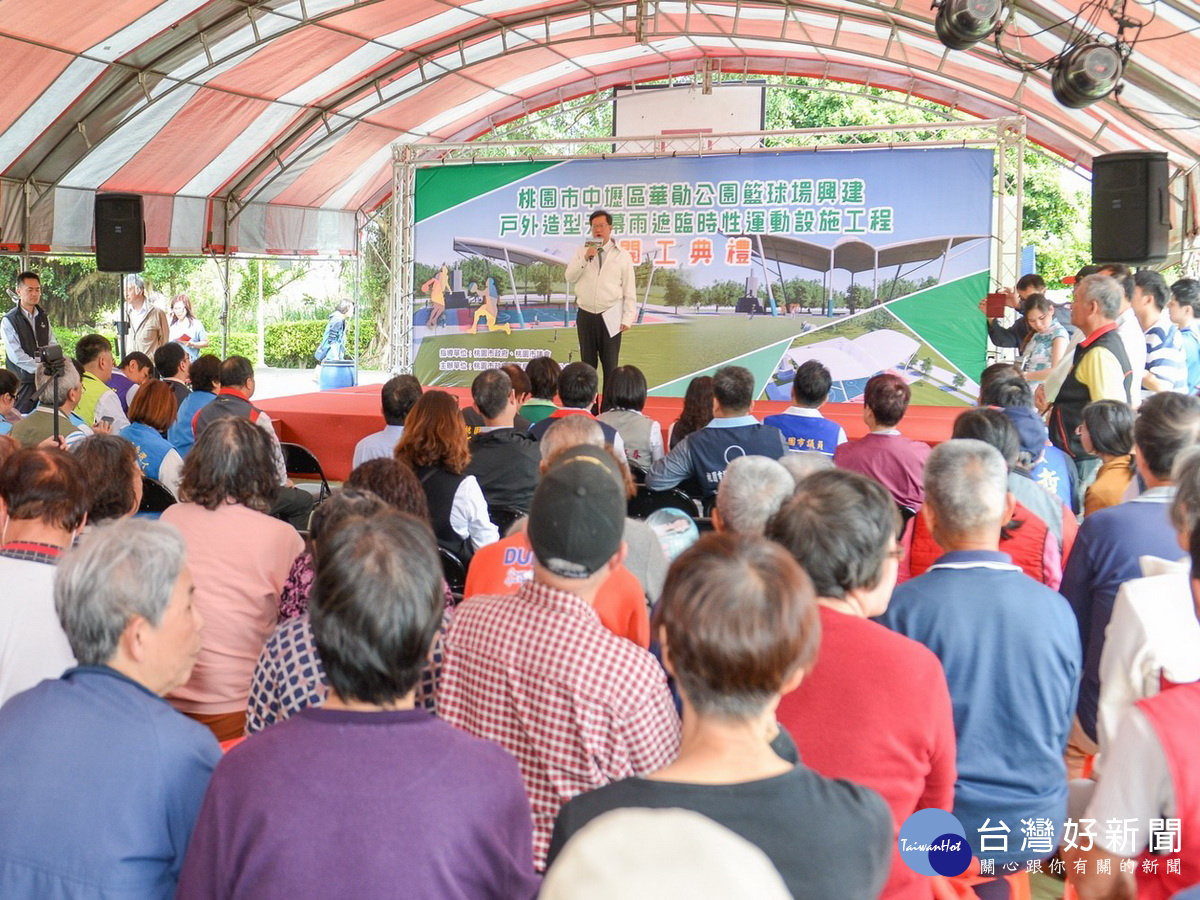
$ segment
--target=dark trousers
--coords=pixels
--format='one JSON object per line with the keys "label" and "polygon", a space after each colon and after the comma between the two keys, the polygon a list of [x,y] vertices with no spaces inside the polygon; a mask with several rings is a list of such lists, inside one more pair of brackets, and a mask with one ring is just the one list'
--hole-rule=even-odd
{"label": "dark trousers", "polygon": [[299,531],[308,531],[309,521],[314,505],[313,495],[303,489],[295,487],[281,487],[274,503],[268,511],[269,515],[288,522]]}
{"label": "dark trousers", "polygon": [[609,336],[603,316],[577,308],[577,331],[580,347],[580,360],[596,368],[602,368],[605,384],[609,373],[619,365],[618,360],[623,332],[618,332],[617,336]]}
{"label": "dark trousers", "polygon": [[15,399],[15,409],[23,415],[27,415],[33,411],[37,405],[37,401],[35,396],[36,390],[35,383],[31,380],[29,381],[21,380],[19,386]]}

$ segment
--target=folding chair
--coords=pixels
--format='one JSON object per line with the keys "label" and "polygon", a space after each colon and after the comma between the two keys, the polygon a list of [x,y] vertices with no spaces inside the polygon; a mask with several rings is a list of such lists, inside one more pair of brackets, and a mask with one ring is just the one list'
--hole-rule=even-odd
{"label": "folding chair", "polygon": [[460,597],[464,591],[467,573],[465,564],[456,554],[440,546],[438,550],[442,565],[444,577],[453,594]]}
{"label": "folding chair", "polygon": [[138,515],[151,515],[156,517],[168,508],[177,502],[173,494],[159,481],[153,478],[143,475],[142,479],[143,491],[142,498],[138,511]]}
{"label": "folding chair", "polygon": [[638,485],[636,494],[628,501],[627,516],[636,519],[644,519],[659,509],[674,508],[689,516],[697,516],[701,511],[693,498],[678,488],[673,488],[663,491],[651,491],[643,485]]}
{"label": "folding chair", "polygon": [[286,471],[289,477],[315,482],[319,482],[319,489],[315,484],[304,488],[315,493],[315,503],[319,504],[331,495],[331,489],[319,461],[312,451],[300,444],[281,442]]}
{"label": "folding chair", "polygon": [[501,537],[505,537],[513,524],[521,518],[527,515],[527,511],[513,507],[495,506],[488,506],[489,517],[499,531]]}

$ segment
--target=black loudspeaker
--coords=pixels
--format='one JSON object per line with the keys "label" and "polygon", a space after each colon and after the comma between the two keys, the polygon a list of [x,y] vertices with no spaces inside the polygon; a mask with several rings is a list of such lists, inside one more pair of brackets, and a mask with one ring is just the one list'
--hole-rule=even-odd
{"label": "black loudspeaker", "polygon": [[140,273],[144,267],[145,232],[142,195],[129,193],[96,193],[94,211],[96,261],[98,272]]}
{"label": "black loudspeaker", "polygon": [[1151,264],[1166,260],[1169,248],[1169,225],[1168,162],[1167,153],[1138,151],[1096,156],[1093,161],[1092,202],[1092,259],[1098,263]]}

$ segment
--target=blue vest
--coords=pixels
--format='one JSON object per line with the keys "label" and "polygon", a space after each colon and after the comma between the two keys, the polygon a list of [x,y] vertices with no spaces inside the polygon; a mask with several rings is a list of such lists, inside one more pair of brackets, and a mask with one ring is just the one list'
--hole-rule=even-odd
{"label": "blue vest", "polygon": [[776,427],[782,432],[789,452],[812,451],[819,452],[831,457],[836,449],[841,427],[837,422],[821,417],[810,417],[784,413],[764,417],[763,424]]}
{"label": "blue vest", "polygon": [[686,437],[690,453],[693,477],[700,483],[704,498],[715,496],[719,483],[729,462],[740,456],[756,455],[778,460],[784,453],[780,430],[769,425],[756,423],[726,428],[705,427]]}
{"label": "blue vest", "polygon": [[1074,510],[1076,506],[1074,483],[1076,478],[1076,467],[1061,450],[1049,445],[1044,451],[1043,459],[1031,469],[1030,475],[1039,485],[1057,495],[1061,501]]}
{"label": "blue vest", "polygon": [[212,392],[202,391],[196,391],[189,394],[185,400],[180,404],[176,421],[168,428],[167,439],[179,453],[181,457],[185,457],[195,443],[195,434],[193,430],[193,420],[200,410],[213,401],[216,395]]}
{"label": "blue vest", "polygon": [[174,447],[155,430],[141,422],[134,422],[120,431],[120,435],[134,444],[141,469],[146,476],[156,479],[160,478],[160,467],[166,456]]}

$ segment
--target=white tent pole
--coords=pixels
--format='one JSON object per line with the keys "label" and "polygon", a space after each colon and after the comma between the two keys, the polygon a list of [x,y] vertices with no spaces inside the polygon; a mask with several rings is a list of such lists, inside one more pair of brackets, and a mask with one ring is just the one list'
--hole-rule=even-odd
{"label": "white tent pole", "polygon": [[394,146],[393,165],[393,247],[389,285],[389,370],[395,374],[411,374],[414,362],[412,352],[414,287],[414,235],[415,215],[414,198],[415,176],[415,149],[409,143]]}

